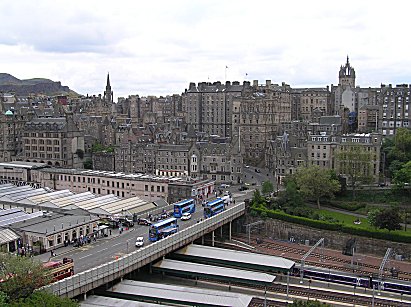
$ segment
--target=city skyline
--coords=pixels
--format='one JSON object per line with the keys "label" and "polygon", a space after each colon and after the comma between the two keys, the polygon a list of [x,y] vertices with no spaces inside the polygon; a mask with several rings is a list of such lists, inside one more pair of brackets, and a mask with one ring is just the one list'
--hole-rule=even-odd
{"label": "city skyline", "polygon": [[180,94],[192,82],[201,82],[258,80],[261,84],[268,78],[274,83],[286,82],[293,87],[324,87],[331,84],[338,84],[338,68],[345,63],[347,54],[357,73],[357,85],[364,87],[376,87],[383,83],[409,83],[410,77],[406,69],[411,63],[407,55],[409,41],[402,38],[402,29],[406,29],[408,2],[403,3],[400,10],[397,6],[379,6],[369,0],[361,2],[347,1],[340,7],[330,6],[329,2],[320,1],[313,4],[299,1],[290,4],[265,1],[252,5],[244,1],[204,1],[196,2],[184,1],[145,3],[123,2],[109,6],[97,1],[61,3],[43,0],[35,3],[28,1],[6,1],[0,4],[3,26],[1,30],[0,49],[2,72],[9,73],[20,79],[41,77],[59,81],[81,94],[99,94],[103,92],[108,71],[115,98],[136,94],[141,96],[154,95]]}

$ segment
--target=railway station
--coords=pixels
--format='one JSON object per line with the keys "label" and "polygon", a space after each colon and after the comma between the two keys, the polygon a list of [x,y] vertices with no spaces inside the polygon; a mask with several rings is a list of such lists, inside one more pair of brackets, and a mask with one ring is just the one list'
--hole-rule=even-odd
{"label": "railway station", "polygon": [[281,273],[285,273],[290,271],[295,267],[295,262],[285,258],[247,252],[231,250],[194,244],[190,244],[183,248],[174,252],[171,256],[172,258],[200,263],[215,264],[233,267],[239,267],[243,269],[249,269]]}
{"label": "railway station", "polygon": [[[130,280],[124,280],[110,290],[104,292],[104,295],[112,298],[121,299],[126,299],[130,301],[140,300],[152,303],[164,304],[168,304],[172,305],[177,304],[182,304],[192,306],[225,306],[248,307],[252,299],[252,296],[232,292],[203,289],[196,287],[170,285],[161,283],[152,283]],[[88,306],[88,300],[86,300],[84,306]],[[90,301],[98,300],[95,298]],[[114,306],[122,306],[117,304]]]}

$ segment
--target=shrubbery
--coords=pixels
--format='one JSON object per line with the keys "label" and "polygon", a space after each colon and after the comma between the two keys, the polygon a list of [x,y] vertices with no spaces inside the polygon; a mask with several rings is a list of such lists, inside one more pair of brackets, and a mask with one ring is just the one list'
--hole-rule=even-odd
{"label": "shrubbery", "polygon": [[299,216],[290,215],[279,210],[266,209],[263,204],[254,204],[251,213],[258,214],[263,217],[267,217],[284,221],[303,225],[315,228],[334,231],[338,231],[355,235],[398,242],[411,243],[411,234],[403,233],[392,231],[388,232],[383,230],[359,228],[354,225],[346,225],[339,222],[322,220],[317,220],[310,218]]}

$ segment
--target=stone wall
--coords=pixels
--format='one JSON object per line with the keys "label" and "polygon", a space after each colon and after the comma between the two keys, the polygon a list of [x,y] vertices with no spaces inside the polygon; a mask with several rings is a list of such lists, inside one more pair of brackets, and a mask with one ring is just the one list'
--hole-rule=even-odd
{"label": "stone wall", "polygon": [[[323,230],[309,227],[303,225],[295,224],[273,219],[266,219],[264,224],[260,226],[260,234],[274,239],[287,240],[293,239],[299,243],[305,243],[308,239],[310,246],[314,245],[319,239],[324,238],[325,247],[328,248],[342,251],[349,239],[355,238],[357,243],[356,246],[356,253],[376,255],[382,257],[385,255],[387,248],[391,247],[396,255],[402,255],[406,261],[411,259],[411,244],[394,242],[352,235],[334,231]],[[248,223],[258,221],[258,218],[252,218],[253,219],[246,222]]]}

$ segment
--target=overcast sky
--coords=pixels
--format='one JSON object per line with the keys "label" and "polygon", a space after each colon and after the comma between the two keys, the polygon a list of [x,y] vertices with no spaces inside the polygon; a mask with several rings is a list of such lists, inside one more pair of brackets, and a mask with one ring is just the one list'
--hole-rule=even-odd
{"label": "overcast sky", "polygon": [[357,74],[357,86],[378,86],[382,83],[411,83],[410,28],[410,1],[377,2],[373,1],[246,1],[238,0],[230,1],[162,0],[150,1],[116,1],[2,0],[0,4],[0,58],[1,72],[9,73],[20,79],[41,77],[59,81],[81,94],[98,94],[103,92],[108,71],[115,97],[137,94],[142,95],[164,95],[184,92],[190,82],[259,80],[261,84],[268,78],[274,83],[286,82],[293,87],[310,86],[324,86],[338,83],[338,72],[340,65],[345,64],[347,53]]}

